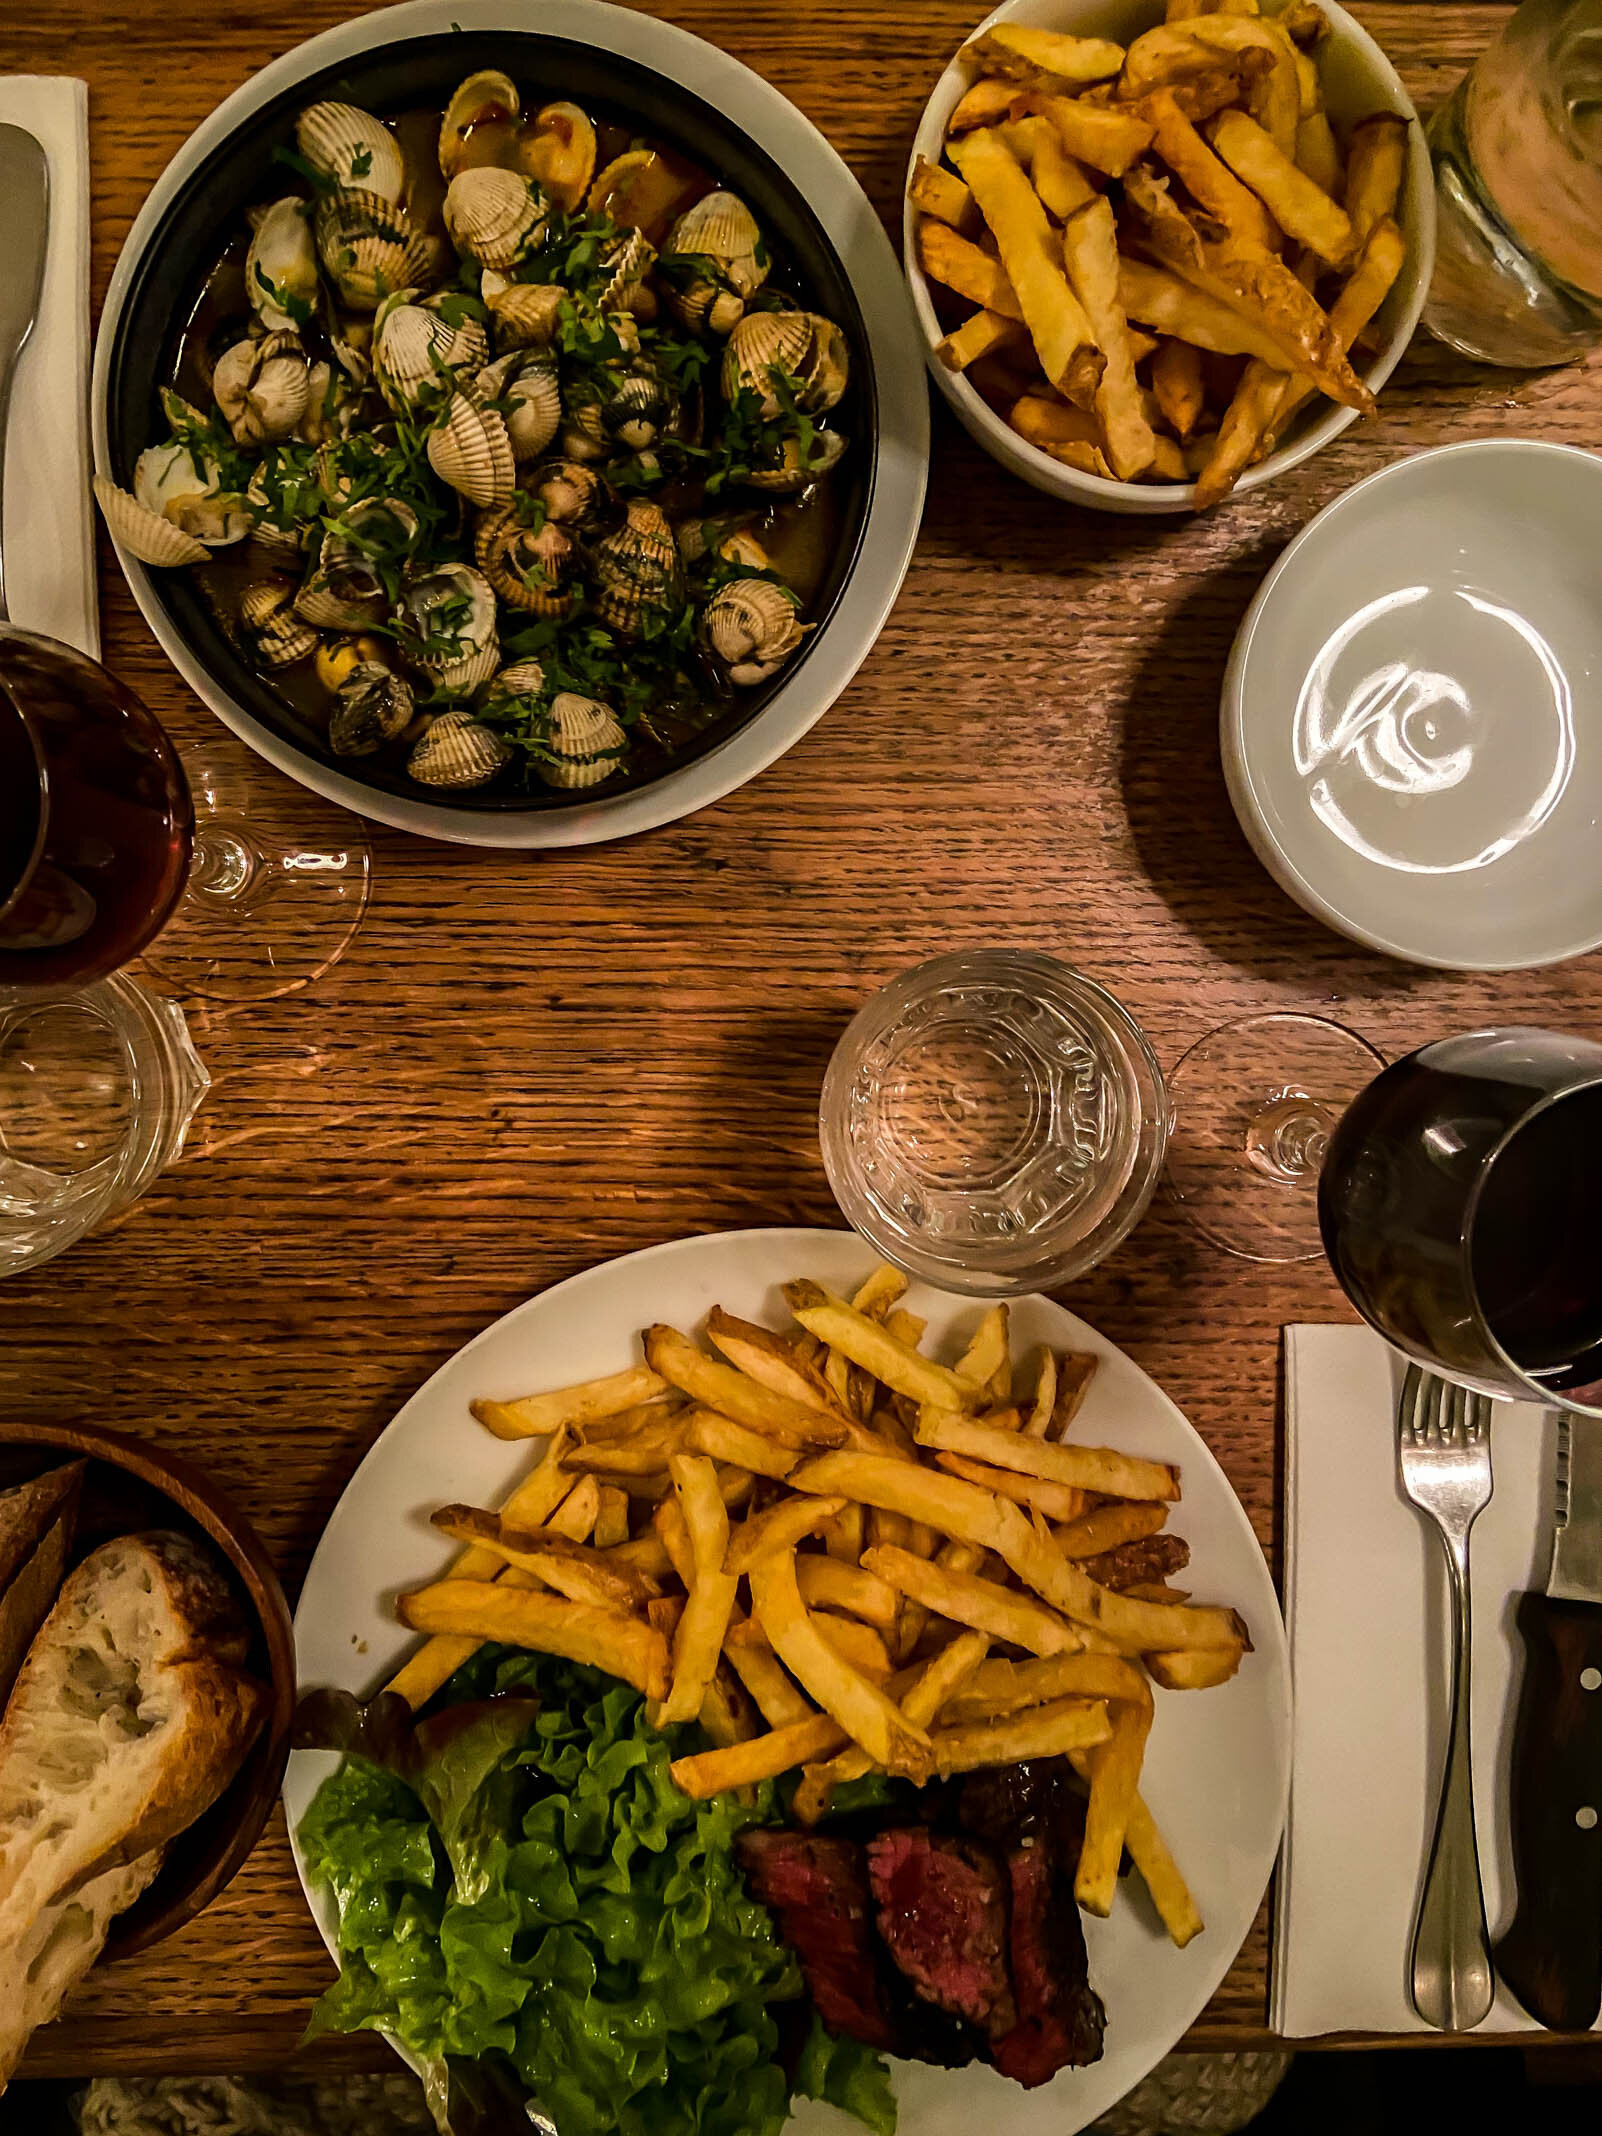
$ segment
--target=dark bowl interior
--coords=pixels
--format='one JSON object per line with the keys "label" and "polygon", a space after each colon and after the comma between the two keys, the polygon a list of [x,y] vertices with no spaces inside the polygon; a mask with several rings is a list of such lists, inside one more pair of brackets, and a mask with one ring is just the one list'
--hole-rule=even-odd
{"label": "dark bowl interior", "polygon": [[227,1575],[253,1636],[247,1667],[273,1691],[268,1714],[232,1784],[205,1815],[172,1843],[157,1878],[113,1926],[104,1958],[126,1956],[155,1944],[196,1915],[222,1890],[251,1851],[278,1795],[287,1755],[295,1692],[293,1629],[284,1596],[266,1553],[241,1513],[187,1465],[109,1431],[83,1426],[0,1423],[0,1490],[82,1457],[87,1463],[71,1565],[76,1564],[98,1545],[121,1535],[156,1529],[180,1531],[203,1546]]}
{"label": "dark bowl interior", "polygon": [[598,792],[441,794],[417,788],[400,769],[332,755],[319,735],[235,649],[187,571],[150,572],[155,594],[172,625],[231,701],[307,756],[371,787],[467,813],[560,810],[648,787],[717,747],[756,717],[778,688],[796,681],[855,564],[867,513],[877,428],[876,384],[864,325],[849,280],[805,199],[779,166],[727,117],[666,78],[630,60],[567,39],[510,30],[436,35],[397,43],[322,69],[256,110],[189,176],[139,260],[117,327],[109,368],[108,436],[115,479],[127,485],[139,452],[162,432],[157,393],[173,371],[177,347],[202,287],[247,207],[294,187],[272,156],[278,147],[292,147],[296,114],[320,98],[340,98],[385,114],[443,103],[468,72],[495,65],[514,76],[529,106],[544,98],[565,98],[682,152],[745,197],[811,304],[840,323],[853,348],[853,385],[836,420],[851,442],[836,477],[843,536],[812,609],[808,645],[772,683],[747,692],[670,759],[654,753],[638,771],[624,771]]}

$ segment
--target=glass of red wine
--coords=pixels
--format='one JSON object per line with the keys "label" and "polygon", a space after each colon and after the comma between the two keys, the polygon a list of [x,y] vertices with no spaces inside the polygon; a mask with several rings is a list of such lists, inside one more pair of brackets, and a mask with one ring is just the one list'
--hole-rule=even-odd
{"label": "glass of red wine", "polygon": [[1527,1027],[1486,1030],[1438,1041],[1387,1067],[1352,1101],[1332,1131],[1319,1176],[1318,1211],[1324,1244],[1335,1273],[1357,1310],[1403,1353],[1454,1381],[1495,1396],[1602,1413],[1602,1044]]}
{"label": "glass of red wine", "polygon": [[105,977],[137,957],[177,991],[217,1000],[267,999],[294,990],[327,970],[347,948],[366,909],[371,867],[368,841],[355,819],[300,792],[258,792],[240,745],[221,742],[179,752],[138,697],[104,668],[56,641],[0,624],[0,995],[61,995]]}

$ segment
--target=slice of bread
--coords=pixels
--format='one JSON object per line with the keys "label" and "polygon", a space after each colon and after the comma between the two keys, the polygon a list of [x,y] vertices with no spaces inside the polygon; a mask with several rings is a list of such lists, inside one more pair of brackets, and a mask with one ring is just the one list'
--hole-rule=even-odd
{"label": "slice of bread", "polygon": [[269,1691],[242,1670],[249,1634],[230,1590],[209,1557],[182,1535],[159,1533],[118,1538],[97,1548],[72,1572],[29,1652],[0,1725],[0,2013],[0,2087],[8,2079],[32,2026],[55,2014],[60,1998],[98,1954],[111,1919],[151,1880],[165,1846],[210,1806],[233,1778],[267,1710]]}
{"label": "slice of bread", "polygon": [[30,1644],[54,1602],[63,1580],[75,1526],[85,1463],[80,1460],[51,1471],[16,1488],[0,1492],[0,1709],[4,1705]]}

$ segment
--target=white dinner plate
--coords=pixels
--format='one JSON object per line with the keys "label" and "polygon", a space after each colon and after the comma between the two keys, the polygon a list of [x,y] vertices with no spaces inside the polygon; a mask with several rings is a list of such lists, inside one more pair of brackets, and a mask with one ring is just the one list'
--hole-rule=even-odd
{"label": "white dinner plate", "polygon": [[1230,794],[1250,843],[1283,889],[1317,917],[1367,946],[1432,967],[1496,971],[1556,962],[1602,945],[1602,570],[1594,534],[1602,517],[1602,457],[1569,446],[1502,437],[1443,447],[1397,460],[1342,494],[1303,529],[1264,580],[1236,639],[1223,692],[1221,742]]}
{"label": "white dinner plate", "polygon": [[[1156,1693],[1157,1711],[1141,1787],[1191,1886],[1207,1928],[1184,1952],[1169,1944],[1137,1878],[1125,1880],[1109,1921],[1086,1920],[1092,1982],[1108,2007],[1103,2060],[1028,2092],[984,2066],[955,2071],[896,2064],[901,2136],[969,2136],[996,2116],[1013,2136],[1072,2136],[1136,2084],[1191,2025],[1231,1964],[1257,1912],[1279,1845],[1288,1781],[1290,1697],[1287,1653],[1277,1597],[1256,1537],[1221,1468],[1176,1407],[1130,1359],[1072,1314],[1038,1296],[1012,1302],[1014,1354],[1040,1343],[1096,1351],[1102,1362],[1075,1427],[1077,1436],[1180,1465],[1183,1496],[1173,1524],[1192,1546],[1184,1583],[1202,1599],[1236,1606],[1249,1624],[1255,1647],[1232,1682],[1212,1692]],[[472,1397],[508,1398],[616,1369],[638,1358],[638,1329],[655,1320],[694,1330],[715,1302],[744,1317],[784,1320],[781,1281],[803,1275],[845,1292],[873,1266],[873,1253],[853,1233],[775,1229],[691,1237],[595,1267],[526,1302],[476,1337],[415,1394],[367,1454],[326,1526],[301,1596],[295,1622],[299,1684],[366,1691],[383,1683],[413,1641],[389,1613],[394,1590],[437,1577],[457,1549],[429,1525],[430,1510],[447,1501],[495,1502],[528,1462],[528,1450],[486,1434],[468,1413]],[[929,1343],[954,1355],[982,1309],[913,1284],[907,1303],[930,1321]],[[290,1760],[283,1793],[292,1834],[336,1757],[299,1751]],[[833,2109],[802,2101],[791,2125],[797,2136],[839,2136],[844,2125]],[[325,1895],[309,1887],[297,1845],[294,1858],[324,1939],[334,1951],[334,1913]]]}

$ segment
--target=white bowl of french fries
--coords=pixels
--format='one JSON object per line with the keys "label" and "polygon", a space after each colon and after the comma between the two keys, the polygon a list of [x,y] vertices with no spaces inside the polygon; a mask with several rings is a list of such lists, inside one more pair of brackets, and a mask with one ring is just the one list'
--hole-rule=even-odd
{"label": "white bowl of french fries", "polygon": [[1332,0],[1292,0],[1272,11],[1196,13],[1192,0],[1149,0],[1010,0],[985,20],[941,76],[916,134],[905,202],[904,261],[933,376],[964,427],[995,459],[1041,491],[1118,514],[1201,510],[1302,463],[1362,413],[1368,415],[1418,324],[1434,261],[1434,197],[1428,150],[1412,104],[1380,46]]}

